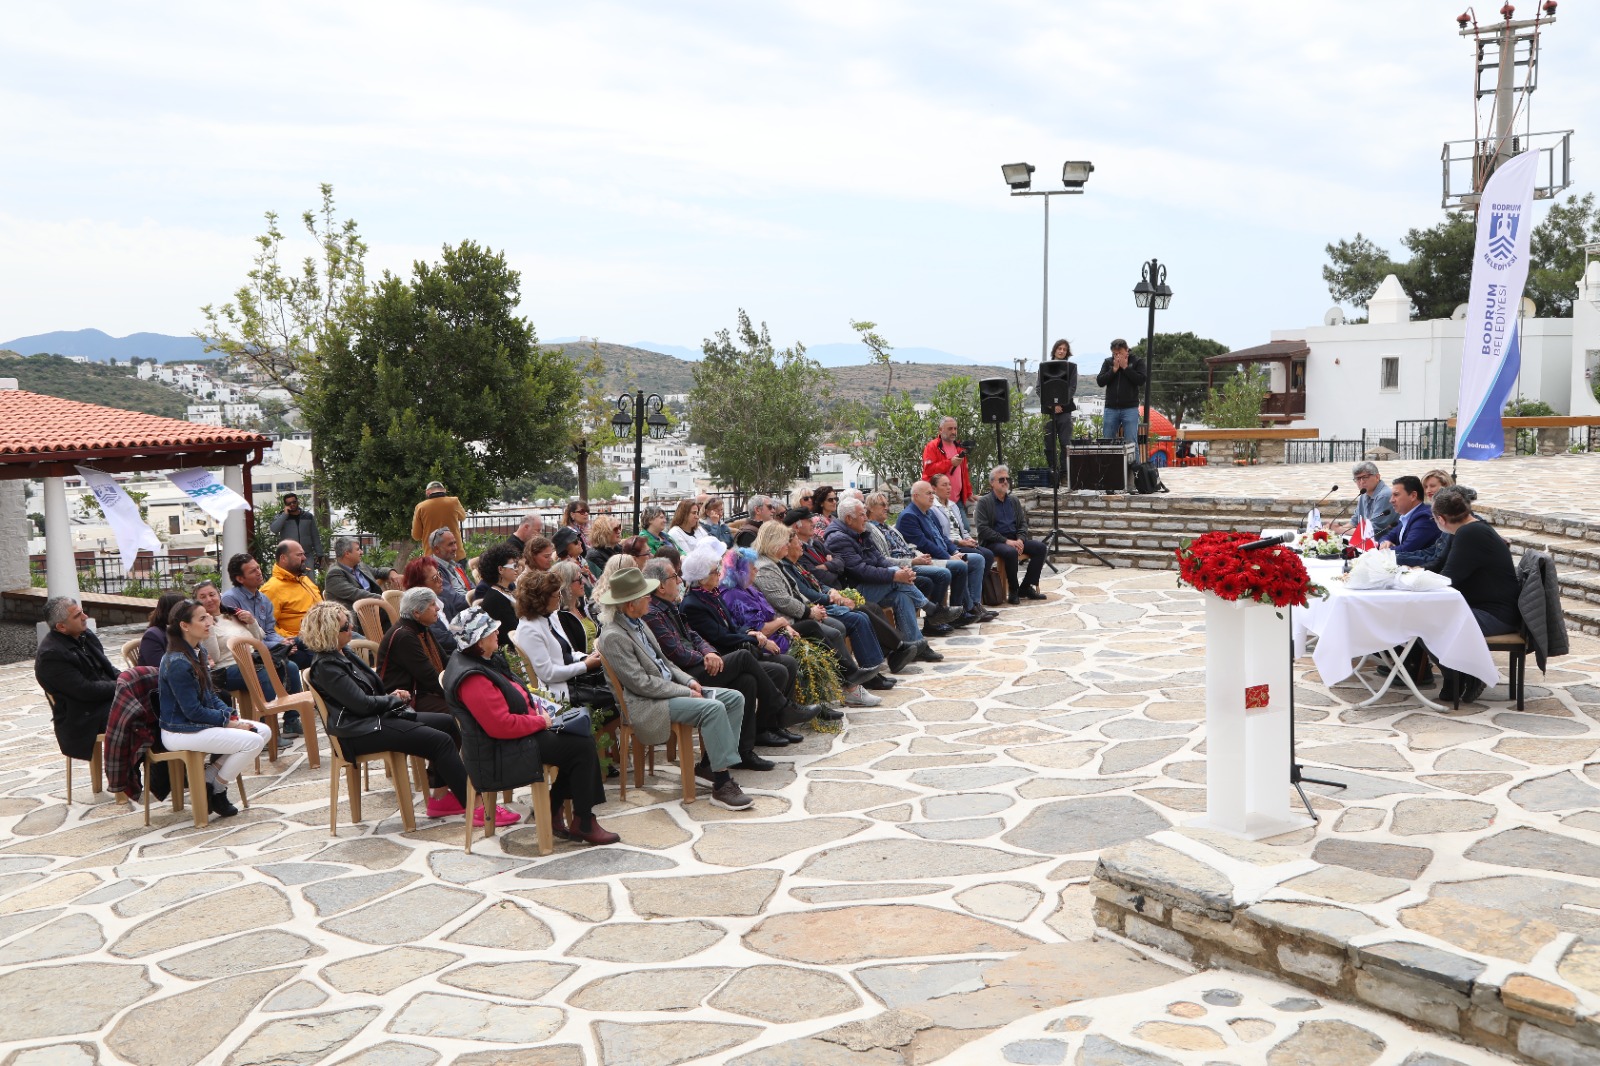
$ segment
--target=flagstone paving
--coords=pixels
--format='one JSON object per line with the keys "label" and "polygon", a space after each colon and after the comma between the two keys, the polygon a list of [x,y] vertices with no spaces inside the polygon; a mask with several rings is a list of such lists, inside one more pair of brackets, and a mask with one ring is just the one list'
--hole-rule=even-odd
{"label": "flagstone paving", "polygon": [[[1183,826],[1204,805],[1203,658],[1200,600],[1165,573],[1067,568],[1044,583],[1052,602],[1004,610],[999,621],[940,644],[948,660],[919,667],[875,709],[851,711],[843,734],[811,734],[775,772],[739,775],[760,798],[748,813],[680,805],[675,766],[600,811],[624,843],[600,850],[566,843],[540,858],[528,826],[461,850],[459,820],[403,829],[381,772],[364,802],[367,823],[327,836],[326,775],[294,751],[249,780],[252,809],[199,830],[169,807],[153,809],[153,825],[89,789],[82,763],[70,807],[45,707],[25,663],[0,672],[0,1066],[61,1062],[674,1064],[682,1062],[903,1064],[931,1062],[1478,1064],[1500,1060],[1367,1009],[1272,980],[1220,971],[1190,975],[1182,962],[1096,936],[1089,883],[1101,850],[1142,840],[1150,862],[1183,865],[1194,900],[1226,902],[1247,870],[1282,922],[1315,937],[1349,936],[1355,920],[1402,965],[1437,965],[1447,953],[1469,981],[1478,970],[1578,988],[1575,1014],[1600,1003],[1600,764],[1586,763],[1599,745],[1600,640],[1575,636],[1572,656],[1531,677],[1525,714],[1497,702],[1434,715],[1395,696],[1356,711],[1301,662],[1301,739],[1350,790],[1315,796],[1319,827],[1251,846]],[[1536,1003],[1541,986],[1508,984]]]}

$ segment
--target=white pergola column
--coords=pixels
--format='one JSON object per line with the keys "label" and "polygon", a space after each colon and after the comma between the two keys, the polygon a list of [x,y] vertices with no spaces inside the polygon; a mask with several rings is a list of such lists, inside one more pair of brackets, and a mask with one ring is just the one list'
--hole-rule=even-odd
{"label": "white pergola column", "polygon": [[[230,512],[224,521],[222,533],[222,558],[218,560],[222,589],[232,586],[227,577],[227,561],[234,555],[248,550],[247,523],[249,512],[241,510]],[[222,475],[223,485],[246,497],[243,466],[230,466],[223,468]]]}
{"label": "white pergola column", "polygon": [[67,596],[79,597],[80,592],[78,582],[64,479],[60,477],[45,477],[44,482],[44,499],[47,591],[48,597]]}

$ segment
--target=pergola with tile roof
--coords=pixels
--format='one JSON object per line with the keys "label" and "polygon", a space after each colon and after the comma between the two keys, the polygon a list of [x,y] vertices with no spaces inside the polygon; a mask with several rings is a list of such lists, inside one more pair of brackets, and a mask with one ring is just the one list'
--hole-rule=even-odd
{"label": "pergola with tile roof", "polygon": [[[199,424],[13,389],[0,389],[0,480],[42,479],[44,483],[47,589],[50,596],[79,594],[64,479],[77,474],[76,466],[88,466],[110,474],[184,469],[222,467],[224,484],[251,500],[250,467],[260,462],[270,439],[257,432]],[[247,549],[252,512],[234,512],[223,524],[223,549],[226,556]]]}

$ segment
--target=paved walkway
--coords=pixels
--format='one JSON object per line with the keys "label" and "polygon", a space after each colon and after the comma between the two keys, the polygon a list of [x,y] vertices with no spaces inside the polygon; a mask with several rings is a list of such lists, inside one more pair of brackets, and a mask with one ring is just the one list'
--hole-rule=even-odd
{"label": "paved walkway", "polygon": [[[1508,507],[1531,513],[1567,513],[1600,520],[1600,453],[1573,453],[1546,457],[1532,456],[1504,457],[1486,462],[1460,462],[1456,470],[1461,483],[1478,490],[1480,502],[1489,507]],[[1357,491],[1351,476],[1352,464],[1295,464],[1285,465],[1171,467],[1162,472],[1163,482],[1177,495],[1198,496],[1263,497],[1316,500],[1336,484],[1340,489],[1321,510],[1326,521],[1353,500]],[[1432,469],[1451,470],[1450,459],[1419,461],[1394,460],[1377,462],[1382,478],[1388,482],[1402,473],[1422,476]]]}
{"label": "paved walkway", "polygon": [[[790,766],[741,777],[760,798],[749,813],[678,804],[674,769],[600,813],[626,843],[598,850],[565,843],[540,860],[524,828],[463,854],[459,819],[405,833],[381,777],[364,803],[368,822],[327,838],[327,773],[286,758],[269,778],[249,778],[253,808],[200,830],[165,807],[150,830],[110,801],[89,805],[83,764],[70,808],[45,709],[26,665],[0,669],[0,1049],[16,1048],[3,1065],[55,1063],[503,1063],[638,1066],[696,1061],[756,1064],[1070,1063],[1479,1064],[1498,1061],[1365,1010],[1236,973],[1195,974],[1094,936],[1088,883],[1100,849],[1173,829],[1204,804],[1201,603],[1169,574],[1077,568],[1044,583],[1051,602],[1006,610],[981,633],[940,642],[948,658],[904,680],[879,709],[852,712],[844,734],[810,736]],[[1428,851],[1414,876],[1357,869],[1289,889],[1333,898],[1366,891],[1361,908],[1383,917],[1430,899],[1438,915],[1469,902],[1450,883],[1507,872],[1503,832],[1517,825],[1579,841],[1590,835],[1594,788],[1581,766],[1600,746],[1592,721],[1600,643],[1578,637],[1572,658],[1548,679],[1531,678],[1529,714],[1477,707],[1458,717],[1412,715],[1400,704],[1354,713],[1310,679],[1300,697],[1315,760],[1368,783],[1347,796],[1319,799],[1324,827],[1265,846],[1311,869],[1316,849],[1335,843]],[[1530,875],[1518,900],[1551,924],[1579,922]],[[1468,863],[1463,851],[1498,838],[1502,852]]]}

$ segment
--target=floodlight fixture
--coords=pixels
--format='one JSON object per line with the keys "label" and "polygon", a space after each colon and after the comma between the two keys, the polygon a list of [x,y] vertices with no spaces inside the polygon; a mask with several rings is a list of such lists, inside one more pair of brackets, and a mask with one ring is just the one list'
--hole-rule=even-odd
{"label": "floodlight fixture", "polygon": [[1063,164],[1062,177],[1062,184],[1069,189],[1082,189],[1095,169],[1093,163],[1086,161],[1068,161]]}
{"label": "floodlight fixture", "polygon": [[1027,163],[1002,164],[1002,172],[1004,179],[1010,188],[1015,192],[1029,189],[1031,185],[1031,176],[1035,170],[1034,165]]}

